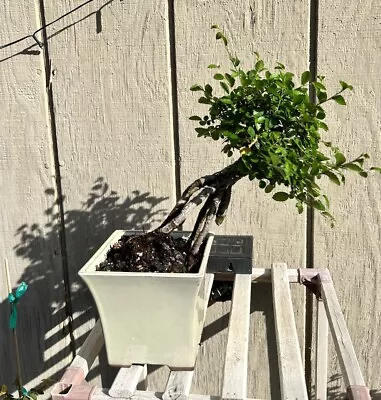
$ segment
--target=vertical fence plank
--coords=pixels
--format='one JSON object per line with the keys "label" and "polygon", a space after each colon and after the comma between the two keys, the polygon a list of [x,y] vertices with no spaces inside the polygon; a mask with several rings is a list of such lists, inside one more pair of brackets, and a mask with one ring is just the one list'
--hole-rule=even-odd
{"label": "vertical fence plank", "polygon": [[[170,92],[167,7],[166,1],[107,1],[95,0],[48,28],[50,58],[52,71],[51,82],[53,94],[59,156],[60,160],[65,213],[65,228],[74,317],[76,347],[80,346],[92,325],[95,312],[90,295],[77,275],[78,270],[101,243],[116,229],[146,229],[154,226],[174,203],[174,153],[171,112],[172,108]],[[82,3],[73,0],[46,2],[46,20],[51,21]],[[106,370],[104,384],[110,384]]]}
{"label": "vertical fence plank", "polygon": [[[308,35],[309,3],[305,2],[207,0],[199,1],[184,0],[175,2],[175,18],[179,117],[180,167],[181,185],[183,189],[200,176],[215,172],[232,161],[221,153],[222,144],[208,139],[198,138],[194,129],[198,124],[188,119],[192,115],[205,115],[209,107],[197,103],[199,93],[188,90],[192,84],[212,83],[215,71],[207,68],[210,63],[223,65],[227,71],[229,67],[223,45],[215,40],[215,33],[209,28],[213,24],[219,24],[225,31],[232,46],[245,67],[250,68],[255,64],[254,51],[258,51],[269,66],[274,67],[276,61],[281,61],[292,71],[298,74],[308,68]],[[269,267],[273,261],[279,260],[304,268],[305,258],[305,216],[298,216],[293,204],[279,204],[274,202],[269,195],[258,189],[255,183],[244,180],[233,189],[232,202],[226,220],[222,226],[212,228],[219,234],[253,234],[255,241],[255,265],[259,267]],[[251,324],[254,328],[251,335],[250,346],[248,396],[277,398],[280,392],[276,375],[275,344],[270,290],[264,284],[253,293]],[[196,368],[192,392],[205,393],[205,387],[213,393],[220,393],[222,385],[221,373],[224,360],[223,350],[227,339],[226,333],[228,305],[214,305],[208,316],[215,333],[205,342],[199,360],[208,369]],[[304,308],[302,288],[294,288],[298,299],[297,320],[300,343],[303,347]],[[188,230],[194,219],[184,225]]]}
{"label": "vertical fence plank", "polygon": [[[22,42],[0,49],[0,106],[3,114],[0,120],[0,179],[1,195],[0,218],[0,242],[1,266],[4,257],[8,258],[12,284],[15,288],[22,280],[30,286],[19,302],[17,329],[21,358],[22,380],[25,387],[29,389],[44,379],[52,376],[70,361],[70,339],[67,329],[65,303],[59,234],[60,228],[57,213],[52,140],[47,109],[44,65],[42,52],[33,39],[29,38]],[[22,2],[1,2],[0,7],[0,47],[37,30],[39,15],[38,2],[27,0]],[[3,273],[4,268],[0,268],[0,382],[8,385],[12,391],[16,374],[13,349],[9,334],[9,306],[6,300],[8,294]]]}
{"label": "vertical fence plank", "polygon": [[[347,177],[345,186],[339,187],[323,182],[323,188],[331,199],[331,209],[337,220],[337,228],[332,230],[322,219],[316,217],[317,225],[315,231],[315,264],[326,267],[330,270],[352,341],[367,384],[372,388],[379,388],[381,384],[381,376],[379,372],[379,349],[381,345],[381,340],[374,323],[381,318],[381,273],[380,269],[381,251],[380,247],[381,231],[381,199],[379,194],[381,190],[381,182],[378,174],[371,173],[368,180],[354,174]],[[353,1],[340,1],[333,3],[319,2],[319,16],[318,73],[326,76],[326,84],[331,94],[340,86],[338,81],[343,80],[355,86],[353,92],[346,93],[347,106],[331,105],[328,109],[326,122],[330,127],[328,139],[342,148],[345,156],[349,160],[364,152],[369,153],[371,160],[370,165],[381,165],[380,149],[381,100],[377,93],[381,92],[380,55],[381,34],[379,22],[381,17],[381,8],[379,3],[367,0],[359,4]],[[334,377],[341,371],[336,360],[329,365],[328,378]],[[346,388],[338,389],[331,388],[330,393],[337,395]]]}

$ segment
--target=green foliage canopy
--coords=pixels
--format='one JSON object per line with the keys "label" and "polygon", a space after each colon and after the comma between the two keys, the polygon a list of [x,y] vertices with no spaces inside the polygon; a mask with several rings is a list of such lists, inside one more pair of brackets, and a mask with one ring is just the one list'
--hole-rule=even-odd
{"label": "green foliage canopy", "polygon": [[[352,86],[340,80],[340,89],[332,95],[328,95],[323,76],[319,76],[316,82],[311,82],[311,73],[305,70],[297,82],[293,73],[286,71],[284,64],[278,63],[274,71],[269,71],[257,52],[254,68],[247,71],[241,67],[241,61],[229,50],[227,38],[216,24],[211,27],[216,30],[216,39],[222,41],[232,66],[228,73],[216,72],[213,79],[222,89],[223,95],[215,95],[212,85],[193,85],[190,90],[203,92],[198,102],[209,106],[209,113],[202,117],[192,115],[191,120],[198,121],[199,125],[196,129],[199,137],[207,137],[216,140],[222,139],[224,145],[222,150],[229,158],[237,151],[242,161],[239,165],[241,172],[248,176],[250,180],[258,179],[260,188],[267,193],[273,192],[278,185],[282,185],[282,190],[273,194],[273,199],[279,201],[295,199],[297,209],[301,214],[304,205],[315,208],[333,224],[334,218],[329,211],[329,200],[315,181],[325,175],[335,184],[339,185],[345,182],[344,171],[349,170],[367,178],[367,171],[363,169],[364,162],[369,156],[365,152],[349,162],[339,148],[321,138],[321,132],[327,131],[328,127],[324,121],[326,114],[324,108],[325,103],[332,101],[340,105],[346,105],[342,92],[352,90]],[[317,99],[316,103],[310,99],[309,92],[310,84],[315,89]],[[211,64],[208,68],[219,72],[219,65]],[[322,147],[326,149],[326,153],[322,152]]]}

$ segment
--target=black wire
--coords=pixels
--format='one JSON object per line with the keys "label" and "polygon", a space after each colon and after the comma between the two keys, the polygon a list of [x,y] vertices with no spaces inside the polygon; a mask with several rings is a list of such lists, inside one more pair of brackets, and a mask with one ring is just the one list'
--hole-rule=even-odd
{"label": "black wire", "polygon": [[23,41],[29,38],[33,38],[39,46],[41,49],[43,46],[43,44],[36,36],[39,32],[54,24],[60,20],[73,13],[79,9],[90,3],[94,1],[95,0],[88,0],[83,3],[52,21],[42,26],[33,33],[6,44],[1,46],[0,45],[0,49],[2,49],[6,48]]}

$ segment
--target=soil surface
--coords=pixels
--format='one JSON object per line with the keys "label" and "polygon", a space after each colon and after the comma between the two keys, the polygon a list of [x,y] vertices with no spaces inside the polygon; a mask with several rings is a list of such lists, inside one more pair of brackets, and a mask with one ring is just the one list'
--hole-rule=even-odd
{"label": "soil surface", "polygon": [[196,260],[189,272],[186,266],[187,256],[187,246],[186,239],[182,238],[173,238],[170,234],[166,234],[158,232],[149,232],[145,234],[133,236],[124,236],[110,248],[107,254],[106,260],[97,267],[98,271],[146,272],[168,273],[171,272],[177,273],[196,272],[199,270],[200,259]]}

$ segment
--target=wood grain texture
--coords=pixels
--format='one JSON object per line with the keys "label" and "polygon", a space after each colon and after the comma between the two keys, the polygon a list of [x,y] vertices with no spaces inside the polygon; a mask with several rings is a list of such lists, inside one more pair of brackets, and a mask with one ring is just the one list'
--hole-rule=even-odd
{"label": "wood grain texture", "polygon": [[[175,2],[175,15],[179,124],[180,162],[180,179],[182,189],[200,176],[215,172],[230,162],[221,152],[221,144],[198,137],[194,130],[196,123],[188,120],[189,116],[206,113],[207,107],[197,103],[198,94],[188,90],[193,83],[203,84],[213,81],[213,71],[207,69],[208,64],[214,63],[228,67],[222,44],[216,42],[210,27],[214,22],[223,28],[245,66],[250,67],[255,60],[254,51],[259,51],[268,65],[275,66],[275,61],[280,61],[297,74],[308,68],[308,36],[309,2],[297,1],[288,2],[274,1],[225,0],[221,1],[212,0],[198,1],[186,0]],[[217,234],[249,234],[255,237],[254,266],[269,268],[273,261],[284,261],[291,267],[305,267],[305,216],[298,216],[294,204],[278,204],[251,182],[245,180],[238,183],[233,190],[232,203],[225,222],[222,226],[213,228]],[[266,367],[274,352],[276,342],[268,343],[275,338],[271,332],[266,333],[268,327],[272,326],[271,287],[263,285],[258,293],[253,294],[251,323],[254,328],[250,340],[249,381],[249,396],[270,397],[277,398],[279,388],[273,369]],[[205,393],[205,388],[216,388],[217,383],[221,381],[221,357],[216,357],[216,353],[224,351],[221,347],[207,353],[205,344],[205,351],[199,361],[208,368],[196,371],[192,393]],[[300,331],[300,342],[302,346],[304,317],[303,290],[300,289],[297,314]],[[215,312],[213,318],[217,321],[226,319],[225,306],[216,305],[210,312]],[[226,340],[225,332],[218,332],[215,344],[220,347]],[[188,229],[195,220],[191,218],[184,226]],[[261,301],[260,295],[265,296],[266,301]],[[276,364],[276,359],[269,362]],[[218,386],[219,394],[222,386]]]}
{"label": "wood grain texture", "polygon": [[141,379],[145,380],[147,372],[147,366],[139,364],[134,364],[127,368],[121,368],[118,373],[109,391],[109,396],[116,398],[128,398],[132,397],[136,390],[137,386]]}
{"label": "wood grain texture", "polygon": [[[337,219],[337,227],[332,230],[318,217],[315,233],[315,267],[328,267],[332,275],[333,280],[354,347],[367,385],[372,389],[379,390],[381,386],[381,376],[378,369],[381,339],[378,333],[381,319],[381,253],[380,249],[381,233],[381,184],[380,175],[372,174],[367,180],[357,176],[348,176],[345,187],[339,187],[323,182],[328,194],[331,198],[331,208]],[[380,151],[381,147],[380,129],[381,125],[381,100],[378,94],[381,90],[380,54],[381,38],[381,8],[380,3],[368,0],[361,3],[343,1],[333,2],[320,2],[319,18],[318,73],[327,76],[327,85],[331,91],[337,88],[339,79],[349,82],[354,86],[354,91],[346,96],[347,107],[332,105],[327,112],[330,129],[325,137],[342,147],[349,159],[363,152],[369,153],[371,157],[371,165],[381,165]],[[341,375],[337,360],[331,358],[328,376]]]}
{"label": "wood grain texture", "polygon": [[[167,19],[166,1],[106,1],[96,0],[48,28],[50,62],[52,70],[51,83],[53,95],[64,200],[66,238],[75,326],[76,348],[80,346],[94,322],[96,311],[89,293],[77,276],[77,272],[99,245],[116,229],[147,229],[163,218],[163,213],[174,204],[174,163],[169,74]],[[79,0],[62,0],[54,2],[46,2],[46,20],[50,21],[81,4]],[[102,377],[104,386],[110,385],[116,370],[108,368],[104,352]],[[96,368],[90,375],[94,377],[100,372]]]}
{"label": "wood grain texture", "polygon": [[338,356],[344,381],[346,387],[351,386],[365,386],[365,384],[353,346],[341,309],[334,286],[332,282],[321,282],[322,297],[324,302],[332,336],[335,345],[335,349]]}
{"label": "wood grain texture", "polygon": [[[10,47],[0,49],[0,105],[2,113],[0,120],[0,190],[1,194],[0,219],[0,315],[0,381],[13,390],[16,373],[13,349],[9,327],[9,309],[3,264],[4,258],[8,258],[13,288],[24,280],[30,288],[19,301],[17,330],[21,357],[22,382],[28,389],[62,369],[70,360],[69,338],[67,328],[59,236],[59,226],[55,203],[57,195],[54,177],[53,149],[45,91],[44,65],[41,51],[33,40],[29,39]],[[4,45],[37,29],[38,13],[37,1],[27,0],[21,3],[0,2],[0,45]]]}
{"label": "wood grain texture", "polygon": [[272,279],[273,299],[278,355],[278,360],[280,380],[281,396],[282,400],[291,399],[308,399],[305,381],[302,359],[298,340],[290,288],[287,271],[287,266],[283,263],[274,263],[272,270]]}
{"label": "wood grain texture", "polygon": [[316,313],[316,336],[315,340],[316,346],[315,355],[316,359],[315,368],[315,395],[316,399],[321,400],[327,400],[327,393],[328,369],[327,371],[328,363],[328,333],[329,329],[327,317],[325,310],[324,304],[322,300],[318,300],[316,303],[317,310]]}

